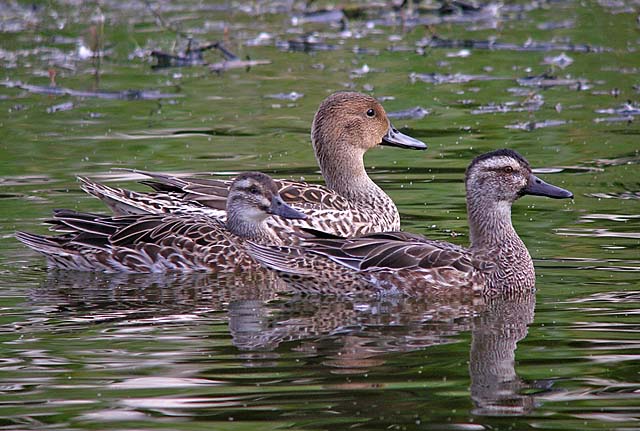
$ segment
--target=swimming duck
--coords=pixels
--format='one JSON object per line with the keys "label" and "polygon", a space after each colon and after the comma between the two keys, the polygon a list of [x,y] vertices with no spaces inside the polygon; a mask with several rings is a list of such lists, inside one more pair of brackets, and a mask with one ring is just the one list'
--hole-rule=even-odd
{"label": "swimming duck", "polygon": [[[400,230],[400,219],[398,211],[391,198],[366,174],[363,157],[368,150],[379,145],[385,145],[414,149],[427,149],[425,144],[400,132],[392,126],[381,104],[374,97],[354,92],[337,92],[326,98],[319,107],[314,117],[311,136],[315,155],[327,186],[287,180],[275,180],[281,195],[286,202],[294,205],[308,217],[304,220],[296,219],[273,218],[268,221],[269,227],[284,238],[290,237],[282,230],[289,230],[291,225],[302,226],[342,236],[350,236],[372,232]],[[142,193],[115,188],[85,180],[82,186],[85,191],[103,200],[117,215],[165,213],[190,215],[195,214],[224,218],[224,209],[230,181],[199,178],[180,178],[169,175],[132,170],[151,178],[143,183],[154,188],[156,192]]]}
{"label": "swimming duck", "polygon": [[348,239],[320,237],[306,240],[299,246],[270,247],[250,244],[249,253],[264,266],[276,271],[296,289],[309,293],[338,294],[365,294],[369,295],[400,294],[415,296],[437,292],[459,292],[459,288],[468,291],[490,295],[497,293],[525,291],[535,286],[535,271],[529,252],[512,225],[511,218],[512,203],[524,195],[537,195],[555,198],[573,198],[572,192],[544,182],[533,174],[528,161],[515,151],[503,149],[477,156],[466,170],[465,180],[470,246],[466,248],[443,241],[430,240],[420,235],[403,232],[378,233]]}
{"label": "swimming duck", "polygon": [[227,201],[227,222],[203,216],[185,217],[163,214],[106,217],[101,215],[64,210],[55,210],[52,230],[64,233],[57,236],[47,236],[21,232],[16,232],[16,238],[31,248],[45,255],[50,267],[88,271],[127,272],[203,271],[213,272],[248,269],[254,262],[245,250],[247,239],[264,244],[282,244],[281,240],[268,228],[266,221],[273,215],[291,219],[305,219],[305,215],[286,204],[279,195],[276,185],[269,176],[258,172],[248,172],[240,175],[232,182]]}

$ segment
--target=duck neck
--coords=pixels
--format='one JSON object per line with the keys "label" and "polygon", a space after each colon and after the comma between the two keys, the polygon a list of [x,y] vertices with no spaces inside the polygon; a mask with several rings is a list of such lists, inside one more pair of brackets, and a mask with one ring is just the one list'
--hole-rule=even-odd
{"label": "duck neck", "polygon": [[521,242],[519,237],[512,224],[511,217],[511,204],[505,201],[493,202],[488,202],[479,194],[475,195],[467,194],[467,209],[469,221],[471,249],[487,249],[499,246],[505,242]]}
{"label": "duck neck", "polygon": [[392,201],[379,186],[374,183],[368,175],[365,169],[363,157],[364,157],[364,151],[337,151],[327,154],[322,147],[317,148],[317,160],[322,174],[325,180],[327,187],[332,190],[351,201],[360,205],[364,205],[380,211],[380,204],[395,206]]}
{"label": "duck neck", "polygon": [[237,208],[227,208],[227,214],[226,227],[228,231],[244,239],[248,239],[263,244],[280,244],[280,240],[268,226],[266,222],[268,217],[264,217],[265,214],[255,214],[251,213],[251,209]]}
{"label": "duck neck", "polygon": [[[467,193],[467,207],[470,230],[470,249],[474,254],[485,256],[495,262],[498,266],[498,271],[494,271],[489,277],[488,288],[502,290],[532,288],[535,283],[535,274],[532,260],[526,247],[513,227],[511,219],[511,203],[504,201],[491,201],[482,194],[478,193]],[[492,279],[495,275],[496,281]]]}

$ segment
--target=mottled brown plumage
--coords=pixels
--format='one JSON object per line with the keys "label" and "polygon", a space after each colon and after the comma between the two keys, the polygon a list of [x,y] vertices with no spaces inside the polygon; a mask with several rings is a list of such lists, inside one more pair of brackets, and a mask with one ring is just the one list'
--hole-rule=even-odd
{"label": "mottled brown plumage", "polygon": [[290,218],[306,217],[283,202],[275,184],[269,176],[256,172],[240,174],[232,184],[227,201],[227,222],[199,215],[189,217],[167,214],[130,215],[110,217],[67,210],[56,210],[52,222],[52,230],[62,234],[55,236],[46,236],[20,232],[15,235],[23,243],[46,256],[49,266],[77,270],[97,270],[113,272],[217,271],[246,270],[255,263],[245,250],[247,238],[262,244],[281,244],[280,240],[266,224],[266,220],[272,215]]}
{"label": "mottled brown plumage", "polygon": [[447,242],[430,240],[422,236],[403,232],[371,234],[354,238],[321,238],[305,240],[300,247],[270,247],[251,245],[248,250],[261,264],[280,273],[298,290],[313,293],[381,295],[402,293],[413,296],[440,291],[445,293],[455,288],[486,294],[508,291],[520,291],[534,288],[535,274],[532,261],[526,247],[511,224],[511,204],[524,194],[542,195],[557,198],[568,198],[573,196],[570,192],[543,182],[532,174],[528,162],[519,154],[511,150],[498,150],[478,157],[468,167],[465,180],[471,244],[468,249]]}
{"label": "mottled brown plumage", "polygon": [[[285,239],[291,238],[291,226],[307,227],[342,236],[350,236],[381,231],[400,230],[399,214],[391,198],[370,179],[365,170],[363,159],[365,152],[379,145],[390,145],[404,148],[425,149],[425,144],[399,132],[391,125],[382,106],[373,97],[353,92],[339,92],[331,95],[322,102],[314,118],[312,129],[312,143],[326,186],[287,180],[275,180],[281,195],[286,202],[295,206],[307,215],[308,219],[295,221],[273,218],[268,222],[274,233]],[[224,209],[230,182],[226,180],[198,178],[180,178],[169,175],[133,170],[151,179],[143,182],[156,190],[150,193],[135,192],[111,187],[81,179],[85,191],[103,200],[119,215],[164,213],[186,215],[200,215],[224,219],[225,215]]]}

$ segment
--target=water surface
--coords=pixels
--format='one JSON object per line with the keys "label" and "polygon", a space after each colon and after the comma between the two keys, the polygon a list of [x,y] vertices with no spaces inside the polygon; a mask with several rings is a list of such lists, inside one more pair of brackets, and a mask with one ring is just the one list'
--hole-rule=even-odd
{"label": "water surface", "polygon": [[[101,3],[9,4],[2,8],[0,62],[5,80],[24,84],[0,86],[0,200],[0,308],[0,428],[5,429],[398,429],[637,429],[640,415],[639,273],[640,208],[638,103],[639,79],[637,8],[628,2],[519,2],[468,11],[437,11],[439,5],[421,4],[397,12],[390,6],[345,8],[346,27],[335,13],[323,18],[304,17],[302,2],[183,2],[179,5],[108,1]],[[11,237],[16,229],[46,233],[41,223],[56,207],[105,212],[101,203],[80,193],[75,175],[141,189],[129,175],[111,168],[126,167],[177,173],[204,172],[225,176],[253,168],[281,177],[321,181],[309,142],[309,126],[318,103],[333,91],[352,88],[379,97],[399,129],[431,145],[425,153],[386,148],[372,151],[365,158],[370,174],[397,202],[406,230],[462,244],[468,241],[462,181],[465,167],[476,154],[507,146],[524,154],[544,179],[574,191],[574,202],[527,197],[515,204],[513,221],[536,261],[537,293],[509,299],[452,301],[393,299],[374,301],[291,297],[273,276],[113,276],[45,270],[43,260]],[[151,49],[174,53],[186,50],[188,34],[196,45],[219,41],[241,58],[271,63],[212,73],[206,65],[152,70]],[[46,94],[30,91],[28,86],[49,86],[53,72],[58,87],[86,93]],[[134,99],[109,96],[132,90],[164,96]],[[202,62],[213,64],[224,60],[219,51],[205,51]],[[102,60],[86,57],[86,50],[102,46]]]}

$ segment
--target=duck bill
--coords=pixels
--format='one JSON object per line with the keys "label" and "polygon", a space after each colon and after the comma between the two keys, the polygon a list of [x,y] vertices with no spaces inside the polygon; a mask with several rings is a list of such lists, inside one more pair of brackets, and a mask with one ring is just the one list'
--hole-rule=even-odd
{"label": "duck bill", "polygon": [[527,186],[523,190],[522,194],[534,195],[539,196],[544,196],[557,199],[572,198],[574,197],[573,193],[567,190],[545,182],[531,173]]}
{"label": "duck bill", "polygon": [[427,149],[427,145],[423,142],[417,139],[411,137],[402,133],[395,128],[391,123],[387,132],[382,140],[381,145],[393,146],[402,148],[423,150]]}
{"label": "duck bill", "polygon": [[271,214],[276,215],[288,219],[305,219],[308,217],[299,211],[293,208],[284,202],[280,196],[274,196],[272,199],[271,205],[268,212]]}

